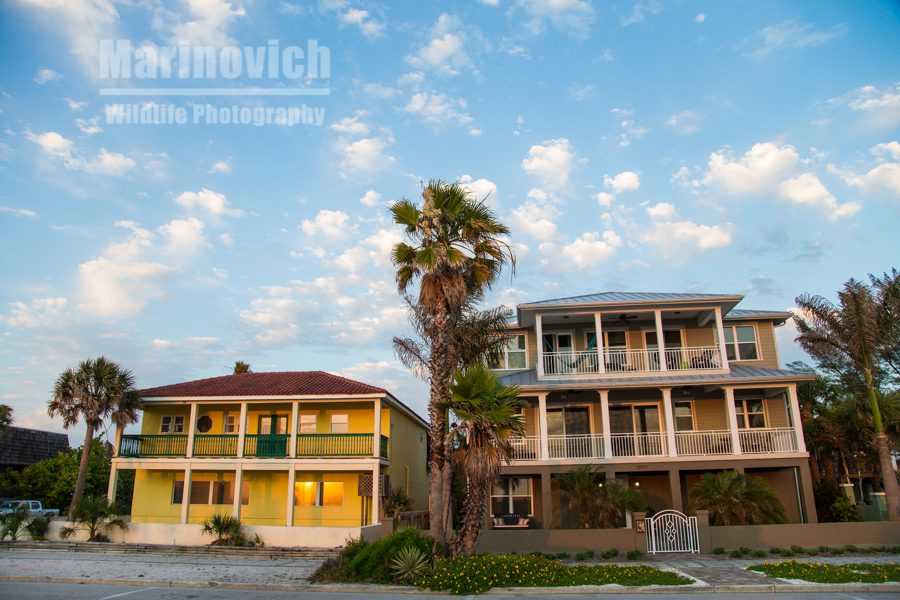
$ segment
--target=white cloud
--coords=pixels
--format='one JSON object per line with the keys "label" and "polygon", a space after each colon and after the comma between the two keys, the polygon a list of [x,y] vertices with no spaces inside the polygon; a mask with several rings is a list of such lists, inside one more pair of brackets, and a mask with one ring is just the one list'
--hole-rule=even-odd
{"label": "white cloud", "polygon": [[731,195],[755,194],[772,190],[793,170],[799,159],[797,151],[791,145],[783,145],[773,142],[767,142],[756,144],[739,159],[731,159],[725,150],[711,154],[708,163],[708,170],[703,180],[695,183],[715,186]]}
{"label": "white cloud", "polygon": [[380,193],[372,189],[368,189],[365,193],[360,199],[360,203],[364,205],[364,206],[373,207],[380,205],[382,197]]}
{"label": "white cloud", "polygon": [[685,134],[690,134],[698,132],[702,123],[706,116],[701,112],[693,110],[685,110],[672,116],[666,120],[666,125],[678,133]]}
{"label": "white cloud", "polygon": [[166,242],[165,251],[178,261],[183,261],[195,255],[208,244],[204,234],[204,225],[198,218],[190,217],[186,219],[175,219],[160,227],[159,232]]}
{"label": "white cloud", "polygon": [[187,41],[195,45],[207,45],[219,47],[235,44],[235,40],[229,36],[228,30],[238,17],[246,16],[245,8],[238,1],[222,0],[182,0],[187,9],[188,15],[168,13],[167,17],[170,21],[165,27],[169,33],[169,42],[174,45],[182,41]]}
{"label": "white cloud", "polygon": [[495,209],[499,206],[497,195],[497,187],[494,182],[483,178],[478,179],[474,179],[469,175],[464,174],[458,178],[458,182],[462,185],[463,189],[467,190],[477,200],[482,201],[486,200],[486,204]]}
{"label": "white cloud", "polygon": [[351,142],[344,142],[338,145],[343,157],[340,164],[340,175],[347,179],[371,176],[387,168],[397,160],[385,151],[391,142],[379,137],[362,139]]}
{"label": "white cloud", "polygon": [[115,175],[123,175],[135,167],[136,163],[133,159],[117,152],[111,152],[103,147],[93,159],[86,159],[74,146],[72,141],[53,131],[40,134],[35,134],[26,130],[25,137],[37,144],[48,156],[61,160],[68,169],[85,171],[89,173]]}
{"label": "white cloud", "polygon": [[649,129],[640,124],[634,117],[634,110],[629,108],[614,108],[609,111],[619,119],[619,125],[622,131],[618,138],[618,147],[629,147],[632,139],[642,139],[649,131]]}
{"label": "white cloud", "polygon": [[208,212],[212,216],[219,217],[224,216],[239,217],[245,214],[243,210],[231,207],[229,201],[225,195],[206,188],[201,188],[199,192],[184,191],[175,198],[176,203],[190,210],[200,210]]}
{"label": "white cloud", "polygon": [[590,31],[595,17],[595,11],[591,4],[585,0],[516,0],[515,9],[521,9],[526,15],[524,26],[526,32],[535,36],[543,33],[548,26],[578,38],[585,38]]}
{"label": "white cloud", "polygon": [[873,147],[871,151],[873,155],[892,158],[896,160],[900,161],[900,142],[894,141],[884,143],[880,143]]}
{"label": "white cloud", "polygon": [[55,326],[59,324],[59,320],[67,304],[67,300],[62,297],[37,298],[27,303],[19,301],[10,303],[9,313],[5,316],[0,314],[0,321],[11,327],[35,328]]}
{"label": "white cloud", "polygon": [[156,285],[173,273],[174,269],[158,262],[146,261],[119,261],[102,256],[79,265],[82,303],[78,307],[83,311],[105,318],[120,318],[136,314],[144,310],[149,300],[161,298],[164,294]]}
{"label": "white cloud", "polygon": [[641,2],[635,3],[632,7],[631,13],[627,16],[620,17],[620,24],[624,27],[631,25],[642,23],[646,21],[647,14],[652,15],[659,13],[662,9],[660,5],[654,1],[649,2]]}
{"label": "white cloud", "polygon": [[83,101],[79,102],[69,98],[65,98],[64,100],[69,109],[73,111],[79,111],[86,107],[88,103],[87,101]]}
{"label": "white cloud", "polygon": [[176,344],[170,340],[156,338],[151,341],[151,347],[155,350],[167,350],[171,348]]}
{"label": "white cloud", "polygon": [[570,98],[576,101],[583,101],[595,97],[598,93],[596,84],[585,84],[575,83],[568,88]]}
{"label": "white cloud", "polygon": [[529,199],[514,210],[510,217],[514,232],[519,230],[536,239],[546,241],[555,237],[557,227],[554,221],[559,212],[552,197],[540,190],[532,190],[529,194]]}
{"label": "white cloud", "polygon": [[347,24],[356,25],[364,36],[369,39],[375,39],[382,36],[384,27],[382,23],[373,20],[367,10],[351,8],[347,10],[340,15],[339,19],[342,24]]}
{"label": "white cloud", "polygon": [[892,128],[900,124],[900,82],[893,85],[888,85],[883,88],[873,85],[865,85],[836,98],[829,100],[827,104],[847,106],[850,110],[863,116],[876,128]]}
{"label": "white cloud", "polygon": [[341,238],[345,236],[349,233],[349,216],[345,213],[341,211],[333,211],[325,209],[319,211],[313,220],[305,219],[302,221],[300,227],[304,234],[311,236],[323,236],[327,238]]}
{"label": "white cloud", "polygon": [[39,85],[43,85],[60,77],[59,73],[51,69],[46,68],[38,71],[34,77],[33,81],[39,84]]}
{"label": "white cloud", "polygon": [[17,217],[32,218],[36,218],[39,216],[37,212],[28,209],[12,207],[0,206],[0,213],[4,213],[11,214]]}
{"label": "white cloud", "polygon": [[354,273],[374,267],[381,268],[389,267],[391,251],[394,245],[403,240],[399,230],[392,229],[379,229],[361,241],[358,245],[347,249],[336,257],[331,264],[347,272]]}
{"label": "white cloud", "polygon": [[232,169],[230,162],[226,160],[227,161],[218,161],[214,163],[210,169],[210,172],[219,173],[231,173]]}
{"label": "white cloud", "polygon": [[607,207],[611,206],[615,199],[615,195],[610,193],[604,192],[599,192],[594,196],[600,204],[602,206]]}
{"label": "white cloud", "polygon": [[222,233],[219,237],[220,242],[224,245],[228,246],[232,246],[234,243],[234,239],[232,235],[226,233]]}
{"label": "white cloud", "polygon": [[101,118],[96,116],[88,119],[83,119],[79,118],[75,119],[76,126],[84,133],[88,135],[93,135],[102,132],[103,130],[99,125],[99,119]]}
{"label": "white cloud", "polygon": [[533,145],[529,150],[528,156],[522,162],[522,167],[525,172],[538,177],[542,180],[545,188],[550,189],[558,189],[566,186],[573,167],[575,153],[568,139],[563,138],[544,141],[540,144]]}
{"label": "white cloud", "polygon": [[676,214],[675,208],[672,204],[663,202],[665,203],[659,203],[646,209],[647,214],[654,220],[670,220],[674,218]]}
{"label": "white cloud", "polygon": [[757,59],[765,58],[774,52],[785,50],[797,50],[807,47],[824,45],[829,42],[842,37],[846,34],[847,28],[843,25],[838,25],[828,30],[818,30],[812,23],[799,23],[793,19],[781,23],[763,28],[757,32],[757,37],[761,39],[761,46],[747,55]]}
{"label": "white cloud", "polygon": [[48,22],[61,30],[64,37],[68,39],[71,50],[83,63],[86,69],[91,73],[96,73],[97,63],[97,39],[115,39],[115,27],[118,20],[118,15],[113,0],[20,0],[24,5],[41,11],[49,17]]}
{"label": "white cloud", "polygon": [[395,88],[379,83],[368,83],[363,86],[363,92],[370,97],[384,100],[391,99],[401,92]]}
{"label": "white cloud", "polygon": [[599,263],[609,260],[616,252],[622,243],[621,237],[611,230],[607,230],[601,235],[596,232],[587,232],[569,244],[565,245],[561,250],[562,258],[579,269],[584,269],[592,267]]}
{"label": "white cloud", "polygon": [[874,167],[864,174],[859,175],[832,165],[828,167],[829,172],[840,177],[849,185],[860,188],[870,193],[874,193],[880,190],[886,190],[900,197],[900,163],[894,162],[885,162]]}
{"label": "white cloud", "polygon": [[105,148],[101,148],[97,156],[84,164],[84,170],[90,173],[96,173],[112,175],[123,175],[135,167],[136,161],[120,153],[107,151]]}
{"label": "white cloud", "polygon": [[617,194],[626,191],[640,189],[640,182],[639,175],[632,171],[624,171],[612,177],[608,176],[604,176],[604,186],[611,190]]}
{"label": "white cloud", "polygon": [[331,125],[330,128],[334,131],[345,134],[352,135],[364,135],[368,134],[370,130],[368,125],[360,120],[366,115],[366,111],[357,111],[353,117],[345,117]]}
{"label": "white cloud", "polygon": [[707,16],[703,13],[699,13],[694,17],[694,21],[699,24],[705,22]]}
{"label": "white cloud", "polygon": [[784,199],[796,204],[814,207],[825,211],[829,219],[833,221],[855,215],[861,208],[861,204],[856,202],[850,202],[839,205],[836,199],[813,173],[804,173],[796,177],[782,182],[779,186],[779,195]]}
{"label": "white cloud", "polygon": [[462,70],[472,68],[472,64],[467,49],[470,45],[466,31],[458,17],[442,13],[438,18],[431,30],[429,42],[414,54],[405,56],[406,62],[412,66],[417,68],[430,70],[442,75],[451,76],[459,75]]}
{"label": "white cloud", "polygon": [[423,92],[419,92],[412,95],[404,109],[407,113],[417,116],[426,122],[436,125],[442,125],[448,123],[454,123],[463,127],[473,121],[472,117],[465,112],[466,104],[464,100],[451,98],[443,94]]}
{"label": "white cloud", "polygon": [[53,131],[41,134],[33,134],[29,132],[25,133],[26,137],[40,146],[49,155],[59,158],[64,158],[70,157],[74,142]]}
{"label": "white cloud", "polygon": [[694,252],[726,247],[732,243],[734,236],[734,226],[729,223],[711,226],[698,224],[688,220],[677,221],[669,220],[659,220],[654,223],[652,227],[640,236],[640,241],[655,246],[659,252],[664,258],[677,262],[682,262]]}
{"label": "white cloud", "polygon": [[258,298],[251,300],[249,308],[240,310],[239,316],[245,324],[256,331],[255,342],[265,345],[278,345],[292,341],[297,337],[299,328],[297,323],[303,306],[299,301],[291,298]]}

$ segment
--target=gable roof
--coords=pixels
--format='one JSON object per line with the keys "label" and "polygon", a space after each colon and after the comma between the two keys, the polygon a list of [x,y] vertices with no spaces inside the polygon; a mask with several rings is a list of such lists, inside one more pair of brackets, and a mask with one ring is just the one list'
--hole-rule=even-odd
{"label": "gable roof", "polygon": [[550,306],[576,304],[619,303],[648,302],[698,300],[721,299],[739,300],[743,296],[732,294],[708,294],[686,293],[640,292],[599,292],[590,294],[529,302],[523,303],[518,307],[539,306]]}
{"label": "gable roof", "polygon": [[254,372],[235,374],[168,385],[145,389],[140,391],[143,398],[165,397],[196,397],[207,396],[211,397],[234,396],[323,396],[346,395],[387,394],[385,389],[377,387],[321,371],[303,371],[299,372]]}
{"label": "gable roof", "polygon": [[54,457],[60,452],[68,451],[70,447],[67,434],[17,427],[10,427],[5,433],[0,435],[0,466],[25,466],[33,464],[41,460]]}

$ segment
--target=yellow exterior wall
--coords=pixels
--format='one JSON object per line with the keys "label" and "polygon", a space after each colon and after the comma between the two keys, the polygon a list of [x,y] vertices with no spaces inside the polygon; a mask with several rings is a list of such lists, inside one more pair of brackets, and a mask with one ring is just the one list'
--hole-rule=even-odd
{"label": "yellow exterior wall", "polygon": [[181,505],[171,504],[174,479],[183,477],[183,471],[163,471],[138,469],[135,473],[135,478],[131,518],[133,522],[180,523]]}
{"label": "yellow exterior wall", "polygon": [[390,461],[389,472],[392,487],[402,487],[413,501],[413,510],[427,510],[427,490],[428,486],[426,473],[427,439],[426,431],[421,425],[399,410],[392,409]]}
{"label": "yellow exterior wall", "polygon": [[146,406],[143,412],[141,428],[141,434],[147,435],[156,434],[161,434],[160,429],[162,417],[168,415],[179,415],[184,416],[184,434],[187,434],[189,425],[190,406],[185,404],[169,404],[167,405],[150,405]]}
{"label": "yellow exterior wall", "polygon": [[358,483],[359,475],[355,473],[335,472],[318,473],[296,472],[296,482],[342,482],[344,485],[342,506],[327,506],[319,507],[294,505],[294,526],[359,526],[363,520],[362,507],[363,498],[358,495]]}

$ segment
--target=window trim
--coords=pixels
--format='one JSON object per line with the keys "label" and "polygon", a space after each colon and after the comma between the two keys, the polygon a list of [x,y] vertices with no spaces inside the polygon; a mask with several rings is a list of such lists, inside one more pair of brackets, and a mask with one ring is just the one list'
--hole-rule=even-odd
{"label": "window trim", "polygon": [[[762,397],[750,397],[748,398],[734,398],[734,404],[740,403],[743,409],[740,413],[735,405],[735,414],[739,431],[740,430],[769,429],[769,419],[768,408],[766,398]],[[747,411],[747,402],[758,400],[762,403],[762,413],[764,420],[764,424],[762,428],[749,426],[749,415],[761,414],[757,412],[751,413]],[[742,419],[744,427],[740,427]]]}
{"label": "window trim", "polygon": [[[335,434],[346,434],[350,433],[350,426],[349,413],[329,413],[329,433]],[[342,416],[346,418],[347,431],[343,432],[334,432],[334,416]]]}
{"label": "window trim", "polygon": [[[238,434],[237,415],[233,414],[225,413],[223,423],[223,433],[228,434]],[[231,426],[231,429],[228,428]]]}
{"label": "window trim", "polygon": [[[307,508],[341,508],[345,506],[346,488],[346,481],[324,481],[298,481],[294,483],[293,498],[293,506]],[[342,487],[341,504],[334,504],[324,505],[324,487],[326,483],[331,484],[338,484]],[[314,504],[298,504],[297,486],[302,484],[315,484],[314,499]]]}
{"label": "window trim", "polygon": [[[274,413],[269,414],[262,414],[258,416],[257,431],[257,435],[284,435],[289,434],[290,431],[288,425],[289,418],[288,415]],[[272,418],[273,431],[267,434],[261,433],[261,428],[263,418]],[[277,424],[279,420],[284,420],[285,426],[285,434],[277,434]]]}
{"label": "window trim", "polygon": [[[736,359],[727,359],[731,362],[756,362],[764,360],[762,349],[760,342],[758,323],[754,322],[746,323],[747,322],[730,324],[723,323],[723,332],[730,329],[732,333],[732,337],[733,341],[729,343],[725,340],[722,340],[722,345],[726,347],[726,354],[728,345],[733,346]],[[741,359],[740,356],[736,330],[737,327],[752,327],[754,331],[754,341],[756,348],[756,352],[757,358],[753,359]],[[718,331],[716,331],[716,338],[718,335]],[[746,344],[750,342],[741,342]]]}
{"label": "window trim", "polygon": [[498,480],[521,479],[528,481],[528,494],[513,494],[511,488],[507,485],[508,494],[498,495],[493,494],[493,489],[490,490],[489,499],[489,504],[491,513],[489,517],[493,518],[497,516],[493,511],[493,502],[495,498],[503,498],[507,499],[507,504],[508,512],[502,514],[518,514],[512,512],[514,502],[514,498],[523,498],[527,497],[529,499],[530,509],[526,516],[534,517],[534,504],[533,477],[523,476],[500,476]]}
{"label": "window trim", "polygon": [[298,434],[302,434],[307,435],[311,432],[302,432],[303,420],[304,417],[312,417],[312,424],[315,430],[310,433],[318,433],[318,414],[313,412],[307,412],[305,413],[302,412],[298,413],[297,426],[297,430]]}
{"label": "window trim", "polygon": [[[228,506],[233,504],[234,498],[234,493],[237,493],[235,484],[236,480],[191,480],[191,488],[196,484],[204,483],[208,484],[206,503],[194,503],[190,501],[190,489],[188,492],[188,504],[196,506]],[[174,479],[172,484],[171,505],[179,505],[183,503],[184,495],[184,479]],[[232,498],[231,502],[221,503],[214,503],[215,491],[216,485],[229,484],[232,490]],[[246,507],[249,503],[249,481],[243,480],[240,492],[241,496],[241,505]],[[181,487],[181,498],[176,501],[176,490],[180,483]],[[243,492],[245,488],[247,492],[246,497]]]}
{"label": "window trim", "polygon": [[526,370],[530,368],[529,363],[529,337],[527,332],[517,332],[509,334],[512,337],[524,336],[525,342],[524,354],[525,358],[525,366],[522,368],[509,366],[508,353],[508,345],[504,345],[502,349],[502,355],[499,367],[492,369],[497,371]]}
{"label": "window trim", "polygon": [[[673,399],[672,413],[673,417],[673,424],[676,433],[680,431],[689,432],[693,432],[698,431],[697,426],[697,422],[695,408],[695,403],[694,399]],[[678,416],[676,413],[676,407],[678,403],[687,403],[690,407],[691,429],[678,429]]]}
{"label": "window trim", "polygon": [[[160,434],[184,434],[184,425],[186,418],[184,415],[162,415],[160,422]],[[178,422],[180,418],[181,427],[181,431],[176,431],[175,428]],[[166,419],[169,419],[168,425],[166,425]]]}

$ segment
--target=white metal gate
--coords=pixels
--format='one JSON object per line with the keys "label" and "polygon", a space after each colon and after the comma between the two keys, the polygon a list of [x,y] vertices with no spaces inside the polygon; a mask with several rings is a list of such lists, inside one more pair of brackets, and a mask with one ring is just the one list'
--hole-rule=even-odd
{"label": "white metal gate", "polygon": [[645,520],[648,550],[649,554],[683,552],[699,553],[699,537],[696,517],[689,517],[679,511],[671,510],[664,510]]}

